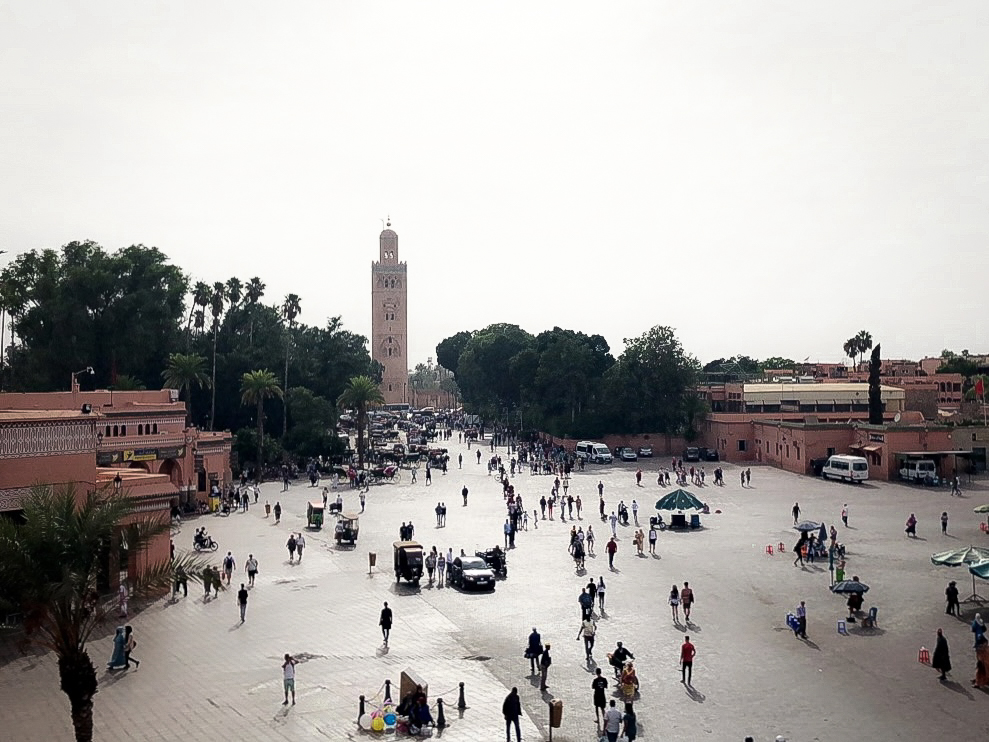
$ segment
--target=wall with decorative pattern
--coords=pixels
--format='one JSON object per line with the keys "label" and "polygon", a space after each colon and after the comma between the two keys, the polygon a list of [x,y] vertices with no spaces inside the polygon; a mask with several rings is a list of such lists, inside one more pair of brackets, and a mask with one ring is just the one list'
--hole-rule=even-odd
{"label": "wall with decorative pattern", "polygon": [[37,421],[13,422],[0,422],[0,459],[30,458],[81,453],[91,453],[95,455],[97,441],[95,420],[85,419],[76,421],[43,422]]}

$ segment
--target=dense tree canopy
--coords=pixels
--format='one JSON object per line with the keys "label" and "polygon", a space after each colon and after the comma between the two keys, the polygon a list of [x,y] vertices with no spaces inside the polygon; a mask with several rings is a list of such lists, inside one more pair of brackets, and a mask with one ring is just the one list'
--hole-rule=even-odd
{"label": "dense tree canopy", "polygon": [[[85,388],[178,388],[190,407],[191,422],[203,428],[248,430],[239,438],[257,444],[257,405],[243,406],[240,391],[245,372],[269,371],[292,382],[285,403],[276,395],[262,399],[264,416],[279,421],[269,433],[281,434],[283,447],[298,454],[314,451],[315,441],[335,441],[335,415],[327,413],[352,377],[362,375],[381,378],[367,351],[365,338],[345,329],[340,317],[330,317],[323,326],[301,323],[304,301],[294,293],[271,305],[264,304],[266,285],[259,277],[193,282],[157,248],[135,245],[110,253],[91,241],[70,243],[59,250],[32,251],[19,256],[0,273],[0,304],[10,320],[2,388],[11,391],[51,391],[68,389],[71,374],[92,365],[95,374],[78,378]],[[278,449],[265,442],[264,452]],[[301,429],[292,435],[297,420]]]}
{"label": "dense tree canopy", "polygon": [[[684,352],[670,327],[656,327],[640,337],[626,341],[626,350],[616,362],[604,337],[556,327],[534,336],[514,325],[496,324],[475,332],[460,332],[437,345],[437,356],[445,368],[453,368],[467,411],[527,428],[537,428],[556,435],[597,436],[610,432],[686,434],[702,407],[693,391],[698,379],[699,363]],[[452,354],[460,346],[460,355],[454,358]]]}

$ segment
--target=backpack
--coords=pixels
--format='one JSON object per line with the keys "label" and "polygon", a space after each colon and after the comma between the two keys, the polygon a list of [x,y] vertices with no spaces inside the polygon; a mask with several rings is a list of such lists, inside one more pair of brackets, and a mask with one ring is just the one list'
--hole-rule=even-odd
{"label": "backpack", "polygon": [[229,570],[233,568],[233,561],[232,557],[228,557],[230,556],[224,558],[224,568]]}

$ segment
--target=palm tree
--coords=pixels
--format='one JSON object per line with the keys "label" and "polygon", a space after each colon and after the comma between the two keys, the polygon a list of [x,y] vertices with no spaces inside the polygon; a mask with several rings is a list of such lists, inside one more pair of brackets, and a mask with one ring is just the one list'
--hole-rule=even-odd
{"label": "palm tree", "polygon": [[190,313],[187,321],[186,338],[186,344],[188,349],[191,334],[190,329],[195,318],[196,321],[196,329],[201,329],[202,325],[199,321],[200,310],[196,307],[203,309],[209,304],[210,292],[209,285],[199,280],[195,285],[192,291],[192,301],[190,307]]}
{"label": "palm tree", "polygon": [[213,430],[215,426],[216,374],[217,338],[220,321],[223,312],[226,295],[226,288],[224,282],[215,282],[210,299],[211,312],[213,319],[212,325],[213,337],[212,364],[211,389],[212,393],[209,429]]}
{"label": "palm tree", "polygon": [[843,348],[844,354],[852,360],[854,365],[855,358],[858,353],[858,340],[854,337],[849,339],[844,343]]}
{"label": "palm tree", "polygon": [[[77,505],[77,494],[71,487],[38,486],[24,500],[23,520],[0,519],[0,589],[5,611],[21,612],[28,641],[57,655],[61,689],[69,698],[76,742],[90,742],[93,738],[93,705],[98,686],[97,672],[86,648],[93,632],[106,618],[107,610],[97,591],[106,576],[106,562],[122,545],[122,534],[125,528],[128,554],[142,553],[155,538],[169,533],[168,517],[138,516],[136,522],[134,502],[126,493],[90,492]],[[198,582],[207,563],[206,559],[182,554],[173,562],[166,559],[148,565],[129,584],[136,594],[157,595],[171,584],[176,569],[181,566],[189,577]]]}
{"label": "palm tree", "polygon": [[126,374],[122,374],[117,376],[116,380],[111,388],[115,391],[132,391],[145,390],[146,386],[141,380],[131,375]]}
{"label": "palm tree", "polygon": [[250,317],[249,345],[253,348],[253,339],[254,317],[257,305],[264,294],[266,287],[259,277],[252,277],[248,283],[245,289],[246,300]]}
{"label": "palm tree", "polygon": [[371,377],[364,375],[359,375],[349,379],[343,392],[338,399],[338,405],[345,409],[355,409],[357,413],[357,441],[359,466],[363,468],[364,444],[364,433],[367,426],[367,413],[370,406],[384,404],[384,398],[379,387]]}
{"label": "palm tree", "polygon": [[191,390],[192,385],[199,387],[211,387],[211,381],[204,368],[206,359],[200,355],[173,353],[169,357],[168,365],[162,373],[165,388],[174,388],[179,390],[180,399],[187,402],[187,418],[191,416],[191,396],[187,401],[184,395]]}
{"label": "palm tree", "polygon": [[266,399],[277,397],[282,398],[284,393],[278,385],[278,380],[272,372],[267,370],[256,370],[243,374],[241,387],[242,399],[242,404],[246,405],[255,404],[257,421],[257,481],[261,482],[263,470],[262,458],[263,450],[263,404]]}
{"label": "palm tree", "polygon": [[237,277],[233,277],[228,279],[225,286],[226,291],[226,295],[232,308],[236,308],[240,303],[243,296],[244,287],[242,282]]}
{"label": "palm tree", "polygon": [[864,352],[871,350],[873,347],[873,339],[870,333],[865,330],[861,330],[852,338],[856,341],[859,354],[859,365],[861,365]]}
{"label": "palm tree", "polygon": [[[301,312],[301,300],[299,296],[291,292],[285,299],[282,308],[282,316],[286,324],[285,372],[283,379],[287,388],[291,338],[291,332],[294,326],[295,320]],[[283,404],[283,439],[287,432],[287,424],[288,406]]]}

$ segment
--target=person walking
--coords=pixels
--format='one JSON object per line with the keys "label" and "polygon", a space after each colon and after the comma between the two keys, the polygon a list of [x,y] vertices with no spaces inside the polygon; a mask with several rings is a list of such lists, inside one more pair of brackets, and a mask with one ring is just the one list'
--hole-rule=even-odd
{"label": "person walking", "polygon": [[128,606],[129,592],[125,581],[121,581],[118,590],[118,599],[119,617],[128,617]]}
{"label": "person walking", "polygon": [[805,600],[800,602],[796,609],[796,616],[797,624],[794,633],[797,638],[807,639],[806,628],[807,621]]}
{"label": "person walking", "polygon": [[616,529],[618,521],[618,519],[615,512],[613,510],[610,516],[609,520],[613,536],[613,539],[617,537]]}
{"label": "person walking", "polygon": [[959,592],[955,581],[950,581],[945,591],[945,595],[947,603],[945,614],[949,615],[961,616],[960,615]]}
{"label": "person walking", "polygon": [[636,472],[635,477],[636,481],[636,485],[640,487],[642,486],[641,482],[642,478],[642,471],[640,467]]}
{"label": "person walking", "polygon": [[593,693],[593,704],[595,709],[596,723],[600,726],[605,715],[607,702],[605,693],[609,685],[608,680],[602,675],[602,670],[599,666],[595,671],[595,676],[592,681],[591,686]]}
{"label": "person walking", "polygon": [[594,553],[594,543],[595,539],[593,531],[591,525],[588,525],[585,541],[586,541],[587,551],[588,554],[593,555]]}
{"label": "person walking", "polygon": [[909,538],[911,536],[916,538],[916,528],[917,520],[914,513],[911,513],[909,517],[906,522],[905,532]]}
{"label": "person walking", "polygon": [[671,609],[673,620],[675,625],[679,625],[679,615],[680,595],[676,584],[673,584],[672,588],[668,597],[668,601]]}
{"label": "person walking", "polygon": [[575,498],[575,502],[577,514],[577,518],[581,520],[582,502],[581,498],[579,495]]}
{"label": "person walking", "polygon": [[637,736],[637,719],[632,702],[625,702],[625,712],[623,718],[623,725],[622,734],[628,742],[634,742]]}
{"label": "person walking", "polygon": [[379,622],[382,632],[385,646],[388,646],[390,630],[392,626],[393,616],[392,610],[389,607],[386,600],[380,614]]}
{"label": "person walking", "polygon": [[597,596],[599,605],[599,609],[603,614],[605,606],[605,600],[606,586],[602,575],[600,576],[597,586]]}
{"label": "person walking", "polygon": [[583,637],[586,659],[589,663],[592,659],[592,652],[594,644],[596,629],[596,625],[591,617],[588,616],[582,620],[581,626],[578,632],[577,641]]}
{"label": "person walking", "polygon": [[177,598],[180,587],[182,589],[184,598],[188,596],[188,577],[183,565],[178,565],[175,571],[174,588],[173,595]]}
{"label": "person walking", "polygon": [[282,511],[281,504],[280,506],[280,501],[276,501],[274,508],[275,524],[280,524],[280,518]]}
{"label": "person walking", "polygon": [[463,500],[463,506],[466,507],[468,498],[469,491],[465,484],[463,487],[461,492]]}
{"label": "person walking", "polygon": [[463,456],[461,452],[459,455],[458,453],[458,469],[462,469]]}
{"label": "person walking", "polygon": [[578,602],[581,609],[581,621],[588,620],[591,616],[593,611],[593,599],[585,587],[578,597]]}
{"label": "person walking", "polygon": [[603,728],[609,742],[617,742],[619,733],[621,728],[622,716],[621,712],[616,708],[616,701],[612,698],[609,702],[609,707],[604,716],[604,723]]}
{"label": "person walking", "polygon": [[537,675],[537,663],[543,652],[543,648],[540,634],[534,626],[532,632],[529,636],[525,655],[530,661],[531,675]]}
{"label": "person walking", "polygon": [[751,487],[751,469],[747,468],[745,472],[746,485],[747,487]]}
{"label": "person walking", "polygon": [[549,668],[552,663],[552,659],[550,655],[550,651],[551,645],[547,642],[541,655],[539,664],[541,673],[540,678],[540,690],[544,691],[548,689],[547,682]]}
{"label": "person walking", "polygon": [[609,568],[614,572],[614,558],[616,553],[618,549],[616,541],[613,536],[609,541],[606,547],[606,551],[608,555],[609,563]]}
{"label": "person walking", "polygon": [[282,705],[288,705],[289,701],[289,694],[291,691],[292,700],[291,702],[294,706],[296,702],[295,695],[295,681],[296,677],[295,670],[295,666],[297,662],[290,654],[285,653],[282,667],[283,671],[283,686],[285,697]]}
{"label": "person walking", "polygon": [[690,641],[690,637],[685,635],[683,644],[681,646],[680,659],[681,663],[682,677],[681,682],[687,685],[692,685],[692,667],[694,658],[696,654],[696,650],[694,646]]}
{"label": "person walking", "polygon": [[951,671],[951,667],[948,643],[946,639],[943,635],[942,629],[938,628],[936,634],[936,643],[934,652],[931,661],[931,666],[935,669],[940,671],[940,675],[939,680],[944,681],[947,679],[946,674]]}
{"label": "person walking", "polygon": [[229,586],[232,575],[235,568],[235,560],[230,551],[226,555],[223,560],[223,572],[227,585]]}
{"label": "person walking", "polygon": [[428,576],[428,584],[432,586],[437,559],[436,548],[435,545],[425,558],[425,564]]}
{"label": "person walking", "polygon": [[425,482],[427,486],[431,485],[431,468],[428,462],[425,469]]}
{"label": "person walking", "polygon": [[304,536],[301,532],[296,534],[296,548],[298,556],[298,562],[301,563],[304,549],[306,544]]}
{"label": "person walking", "polygon": [[689,583],[685,581],[680,592],[680,599],[683,607],[685,622],[689,624],[690,618],[691,608],[695,600],[694,594],[693,590],[689,587]]}
{"label": "person walking", "polygon": [[940,517],[941,529],[943,535],[946,535],[948,523],[949,518],[947,512],[943,511]]}
{"label": "person walking", "polygon": [[638,528],[639,524],[637,516],[639,508],[637,501],[633,499],[631,504],[631,508],[633,515],[634,525]]}
{"label": "person walking", "polygon": [[793,523],[795,525],[797,525],[799,517],[800,511],[799,503],[795,503],[792,509]]}
{"label": "person walking", "polygon": [[506,519],[503,528],[504,537],[505,541],[505,548],[508,549],[512,528],[509,519]]}
{"label": "person walking", "polygon": [[848,505],[849,504],[845,503],[842,508],[841,513],[841,519],[845,527],[848,527],[848,520],[849,514]]}
{"label": "person walking", "polygon": [[514,723],[517,742],[521,742],[521,736],[519,720],[522,712],[520,700],[517,687],[514,686],[504,701],[502,710],[506,725],[506,742],[511,742],[511,728]]}
{"label": "person walking", "polygon": [[243,582],[238,592],[237,596],[240,614],[240,622],[243,623],[245,622],[248,597],[248,592]]}
{"label": "person walking", "polygon": [[258,562],[256,558],[254,558],[253,554],[249,554],[249,557],[245,565],[245,569],[248,579],[248,587],[254,587],[256,575],[258,571]]}
{"label": "person walking", "polygon": [[745,489],[745,473],[746,472],[742,471],[740,473],[740,477],[741,487]]}
{"label": "person walking", "polygon": [[294,563],[294,558],[297,546],[297,541],[294,533],[291,533],[286,543],[290,556],[290,564]]}
{"label": "person walking", "polygon": [[437,587],[442,588],[445,583],[446,559],[443,553],[439,552],[436,560],[437,578]]}
{"label": "person walking", "polygon": [[655,524],[651,524],[648,536],[649,544],[649,554],[656,555],[656,544],[658,537],[658,532]]}
{"label": "person walking", "polygon": [[139,668],[140,661],[132,656],[132,651],[136,648],[137,644],[131,625],[125,626],[124,645],[124,653],[125,669],[129,669],[130,663],[134,662],[136,668]]}

